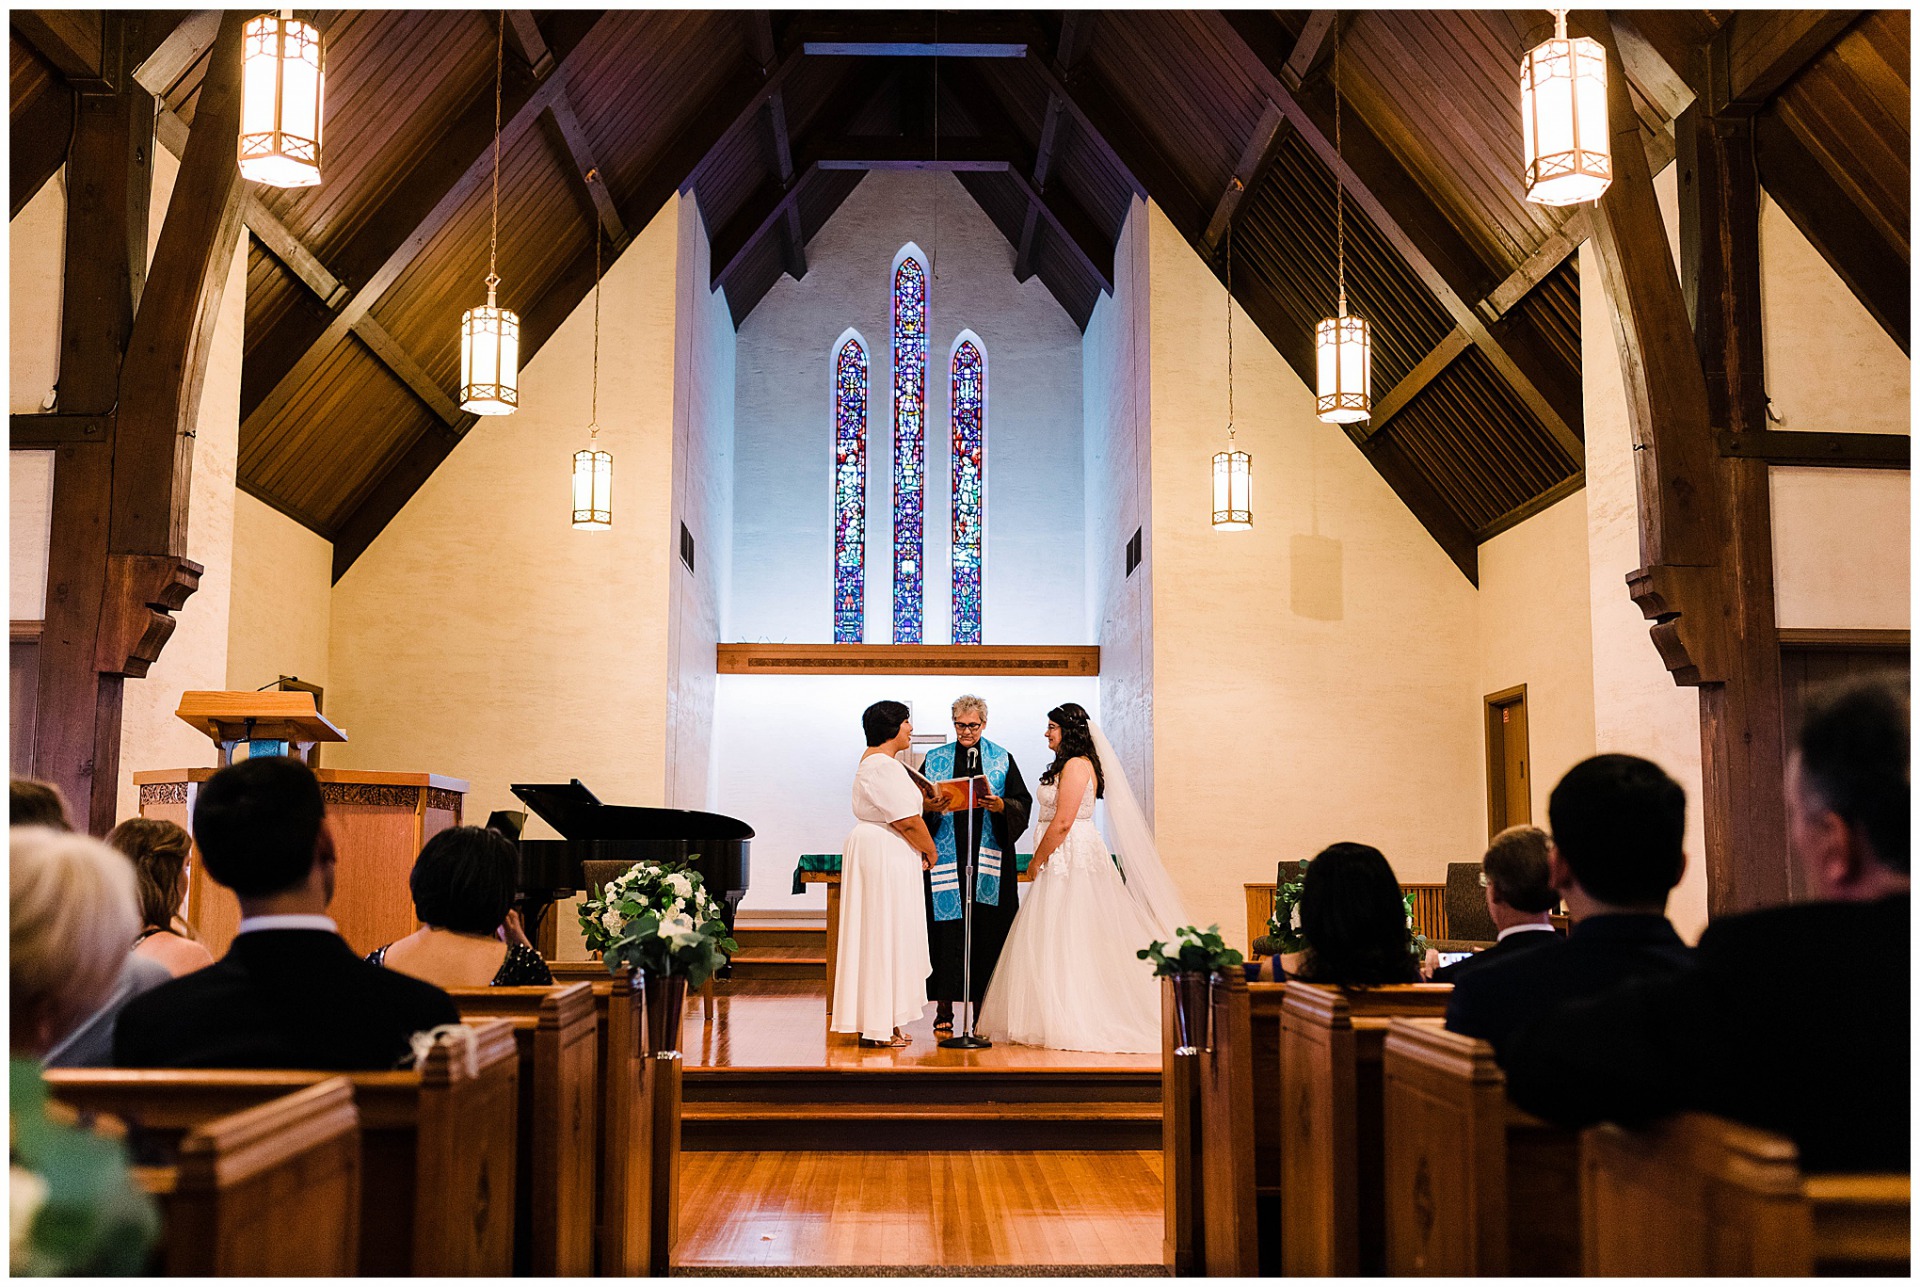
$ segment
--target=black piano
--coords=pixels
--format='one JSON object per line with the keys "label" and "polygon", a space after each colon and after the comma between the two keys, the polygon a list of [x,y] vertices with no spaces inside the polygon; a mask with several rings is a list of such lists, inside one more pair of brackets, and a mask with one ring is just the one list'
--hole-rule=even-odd
{"label": "black piano", "polygon": [[[519,904],[528,937],[551,959],[555,938],[554,927],[541,925],[553,902],[589,890],[596,877],[607,878],[588,863],[630,864],[639,861],[673,864],[700,872],[708,892],[722,904],[724,920],[731,932],[738,903],[748,886],[750,826],[735,818],[707,812],[604,804],[577,778],[566,784],[515,784],[512,792],[564,838],[517,840],[520,853],[517,884]],[[497,825],[514,816],[496,814],[489,825]]]}

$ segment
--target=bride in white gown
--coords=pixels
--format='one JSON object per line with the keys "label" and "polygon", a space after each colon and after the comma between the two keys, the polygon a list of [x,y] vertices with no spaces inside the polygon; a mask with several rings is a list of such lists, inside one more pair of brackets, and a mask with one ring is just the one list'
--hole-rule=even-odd
{"label": "bride in white gown", "polygon": [[[1078,704],[1066,703],[1050,712],[1046,739],[1056,758],[1041,778],[1036,797],[1039,824],[1045,829],[1032,858],[1033,882],[1024,896],[981,1006],[977,1028],[991,1039],[1064,1050],[1145,1053],[1159,1051],[1161,1038],[1160,992],[1151,964],[1136,955],[1153,940],[1171,940],[1186,916],[1112,747]],[[1106,799],[1111,847],[1092,823],[1096,797]]]}

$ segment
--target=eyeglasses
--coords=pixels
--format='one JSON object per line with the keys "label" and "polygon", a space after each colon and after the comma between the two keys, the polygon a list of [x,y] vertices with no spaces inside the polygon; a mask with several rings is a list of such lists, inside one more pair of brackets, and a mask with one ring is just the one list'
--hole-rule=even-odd
{"label": "eyeglasses", "polygon": [[957,732],[964,732],[977,731],[984,728],[984,722],[955,722],[953,726]]}

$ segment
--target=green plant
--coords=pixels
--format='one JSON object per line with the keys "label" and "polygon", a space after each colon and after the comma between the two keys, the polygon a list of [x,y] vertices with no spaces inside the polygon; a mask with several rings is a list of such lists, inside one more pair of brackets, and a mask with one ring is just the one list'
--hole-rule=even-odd
{"label": "green plant", "polygon": [[1431,944],[1427,937],[1414,931],[1414,913],[1415,895],[1410,891],[1404,894],[1404,904],[1406,912],[1406,923],[1409,933],[1409,946],[1411,954],[1418,960],[1424,961]]}
{"label": "green plant", "polygon": [[[1219,927],[1216,923],[1203,933],[1196,927],[1190,926],[1177,929],[1174,944],[1156,940],[1148,947],[1138,951],[1137,956],[1154,964],[1156,977],[1182,973],[1222,972],[1241,965],[1244,959],[1240,952],[1227,946],[1219,932]],[[1166,950],[1171,945],[1176,950],[1169,956]]]}
{"label": "green plant", "polygon": [[1302,860],[1299,864],[1295,879],[1276,887],[1273,913],[1268,922],[1268,933],[1261,941],[1268,947],[1260,949],[1267,955],[1295,954],[1305,950],[1307,943],[1300,921],[1299,908],[1308,860]]}
{"label": "green plant", "polygon": [[705,890],[702,877],[697,871],[639,862],[583,900],[579,918],[588,949],[599,953],[611,972],[623,965],[656,974],[686,975],[690,987],[700,988],[739,946],[729,936],[717,903]]}

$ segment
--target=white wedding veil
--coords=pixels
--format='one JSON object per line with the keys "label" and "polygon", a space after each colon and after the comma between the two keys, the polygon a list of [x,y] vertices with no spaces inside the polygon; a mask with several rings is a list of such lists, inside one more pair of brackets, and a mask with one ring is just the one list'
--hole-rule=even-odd
{"label": "white wedding veil", "polygon": [[1089,719],[1088,726],[1102,773],[1109,842],[1117,854],[1128,893],[1161,940],[1173,941],[1177,929],[1189,924],[1183,902],[1159,856],[1153,833],[1132,791],[1119,756],[1097,723]]}

